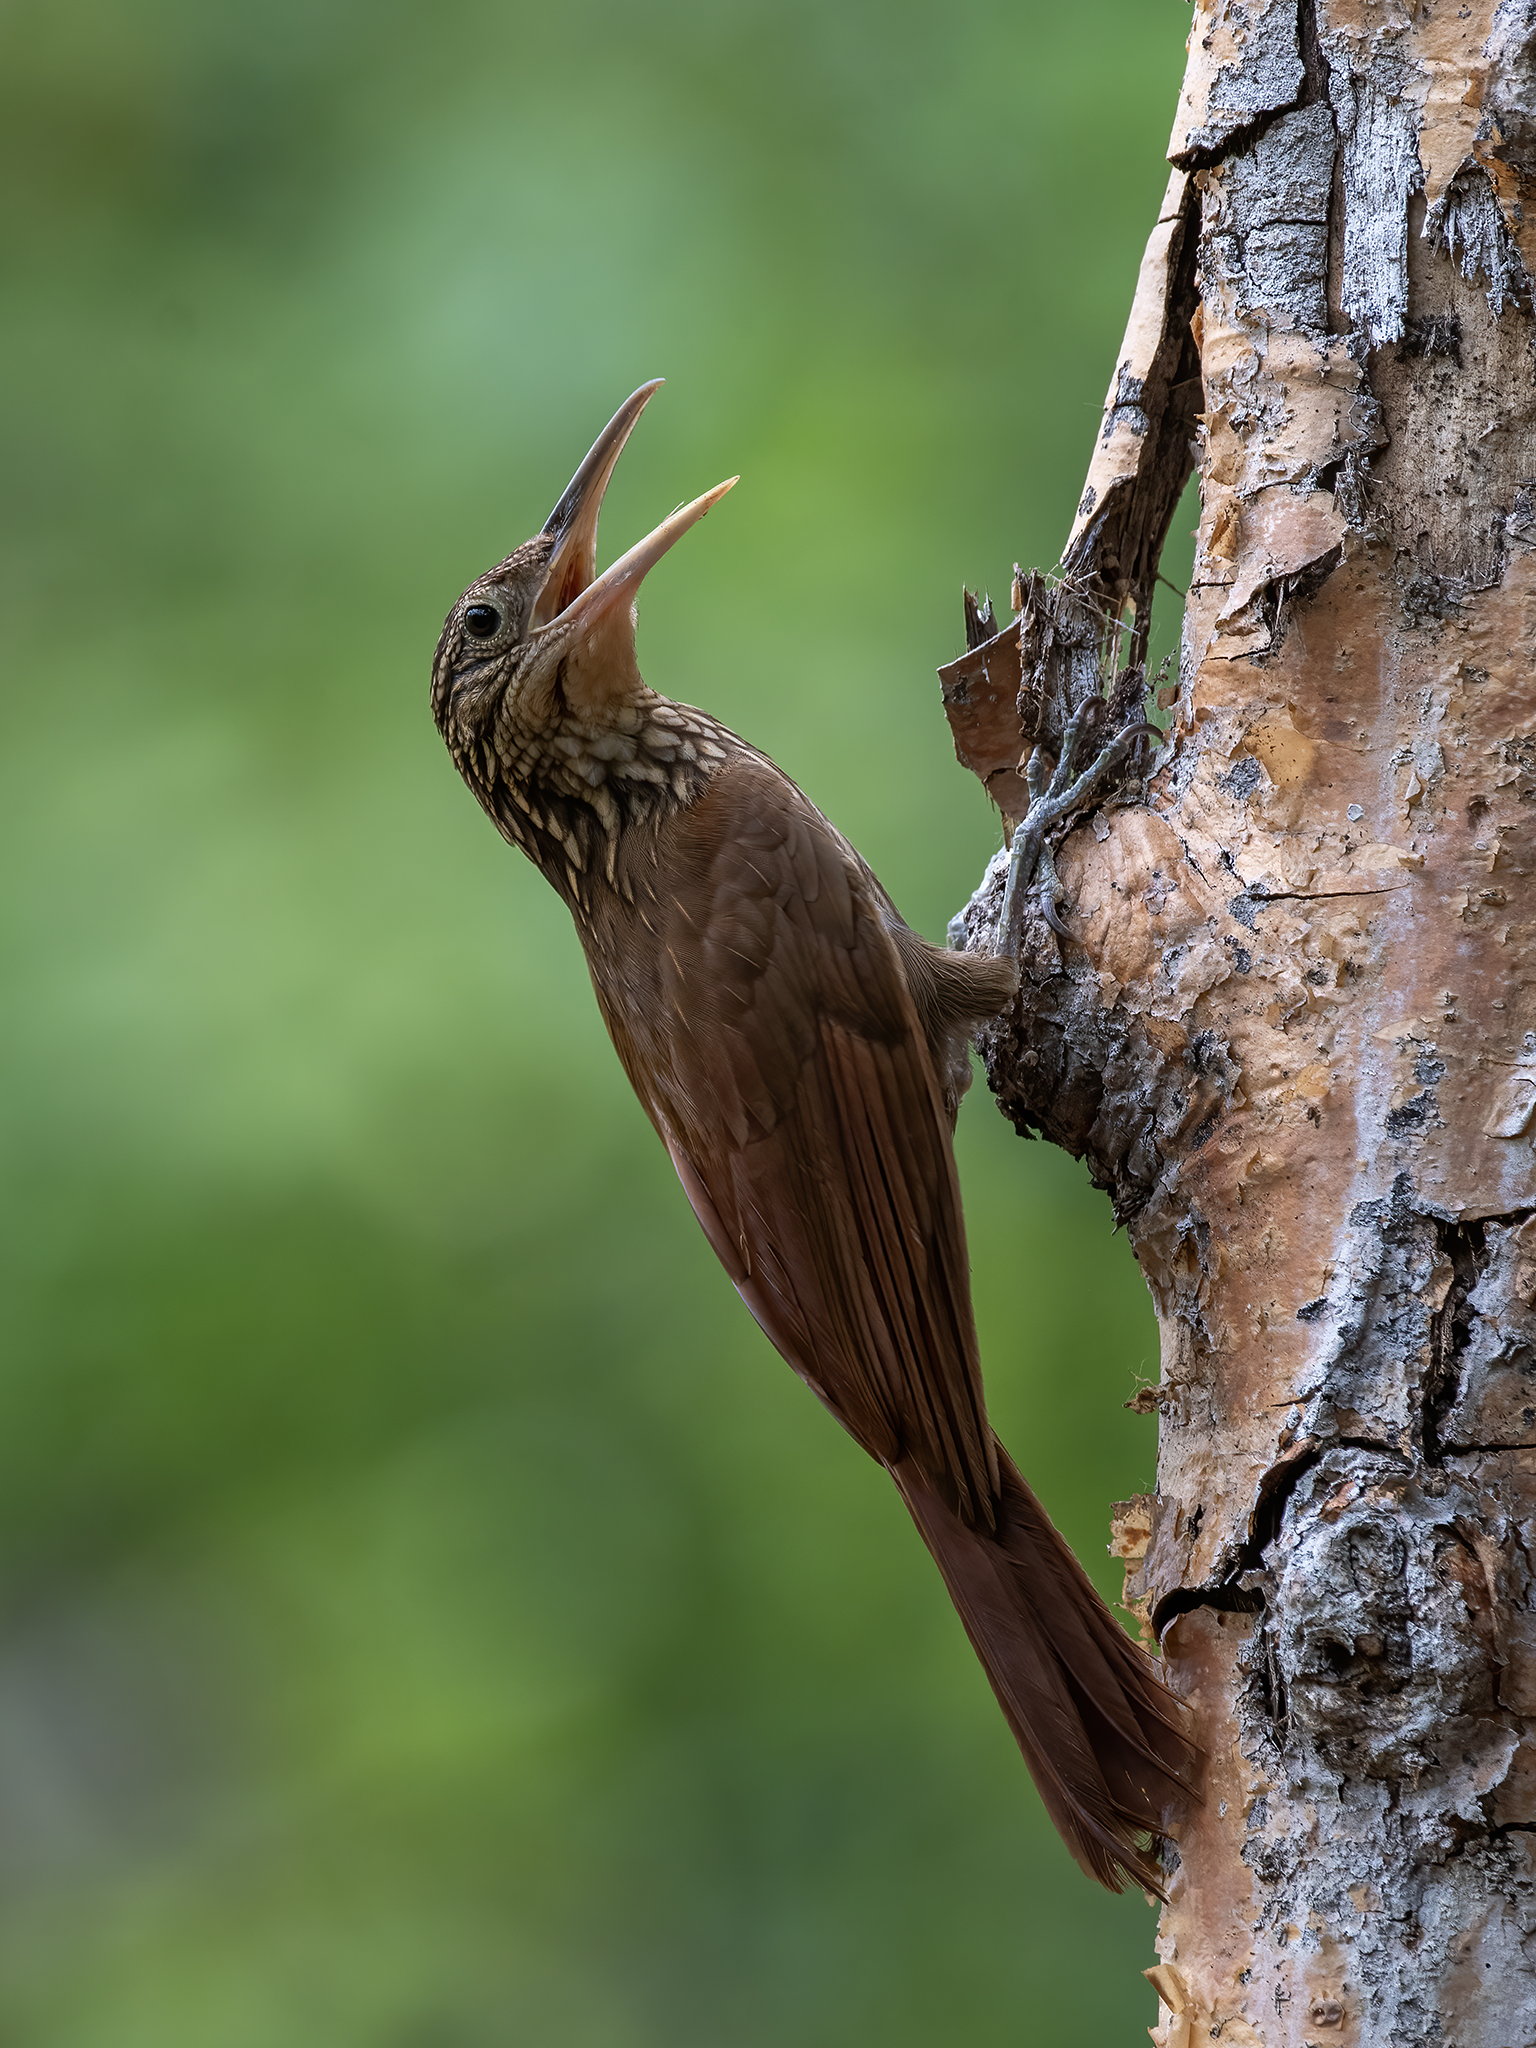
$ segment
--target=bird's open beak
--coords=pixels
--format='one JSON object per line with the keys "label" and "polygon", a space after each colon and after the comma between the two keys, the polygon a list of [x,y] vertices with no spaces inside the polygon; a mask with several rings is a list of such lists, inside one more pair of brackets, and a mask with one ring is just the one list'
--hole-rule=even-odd
{"label": "bird's open beak", "polygon": [[559,622],[563,644],[572,632],[581,636],[590,633],[620,605],[630,603],[649,568],[739,480],[733,477],[676,511],[600,576],[596,574],[596,532],[603,497],[620,455],[647,402],[664,380],[656,379],[641,386],[614,415],[573,477],[543,530],[558,537],[545,582],[534,608],[531,629],[536,633]]}
{"label": "bird's open beak", "polygon": [[558,538],[546,581],[536,604],[531,624],[535,631],[558,617],[594,580],[596,573],[596,534],[603,499],[617,461],[647,402],[664,380],[657,378],[642,385],[621,406],[584,459],[542,530]]}

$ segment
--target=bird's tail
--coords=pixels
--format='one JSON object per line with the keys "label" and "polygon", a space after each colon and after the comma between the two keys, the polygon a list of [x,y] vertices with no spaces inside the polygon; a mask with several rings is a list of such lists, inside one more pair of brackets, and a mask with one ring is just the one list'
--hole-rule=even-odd
{"label": "bird's tail", "polygon": [[1114,1620],[1083,1569],[999,1444],[1001,1494],[995,1530],[969,1524],[910,1460],[893,1468],[893,1476],[946,1584],[1056,1828],[1085,1872],[1118,1893],[1123,1874],[1148,1891],[1164,1893],[1156,1847],[1194,1795],[1199,1752],[1187,1729],[1187,1711],[1162,1682],[1153,1663]]}

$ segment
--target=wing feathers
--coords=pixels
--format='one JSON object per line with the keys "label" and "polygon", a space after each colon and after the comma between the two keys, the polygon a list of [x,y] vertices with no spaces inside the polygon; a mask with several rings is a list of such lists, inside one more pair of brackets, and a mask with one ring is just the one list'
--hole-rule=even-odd
{"label": "wing feathers", "polygon": [[[977,1359],[960,1202],[938,1082],[880,890],[856,855],[791,786],[759,762],[736,761],[674,829],[693,835],[681,864],[696,880],[685,915],[659,901],[663,943],[654,950],[659,987],[644,1010],[660,1026],[624,1055],[712,1242],[768,1334],[867,1448],[882,1458],[897,1444],[951,1487],[965,1514],[990,1521],[998,1479]],[[632,999],[623,1023],[631,1041],[638,1035]]]}
{"label": "wing feathers", "polygon": [[[942,1227],[949,1159],[920,1142],[940,1130],[933,1107],[915,1133],[911,1127],[910,1098],[923,1101],[932,1085],[923,1070],[913,1074],[907,1099],[894,1102],[892,1050],[855,1038],[841,1026],[827,1025],[822,1036],[837,1102],[845,1170],[855,1196],[862,1266],[875,1276],[883,1313],[879,1335],[882,1361],[897,1380],[901,1412],[920,1425],[911,1452],[952,1480],[968,1519],[977,1513],[989,1520],[995,1475],[987,1471],[988,1428],[974,1361],[975,1345],[967,1292],[956,1298],[951,1266],[964,1273],[964,1239]],[[907,1067],[915,1066],[910,1042],[897,1052]],[[958,1223],[958,1202],[950,1210]]]}

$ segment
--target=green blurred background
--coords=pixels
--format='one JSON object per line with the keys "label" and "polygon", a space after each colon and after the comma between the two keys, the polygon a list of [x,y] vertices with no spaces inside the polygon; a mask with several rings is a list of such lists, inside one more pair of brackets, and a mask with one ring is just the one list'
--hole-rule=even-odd
{"label": "green blurred background", "polygon": [[[996,819],[952,756],[932,671],[961,647],[961,579],[1006,596],[1011,561],[1054,561],[1077,498],[1163,169],[1188,15],[1176,0],[574,3],[12,0],[0,51],[4,226],[4,1320],[0,1391],[0,2038],[11,2048],[853,2047],[964,2040],[1134,2042],[1154,2017],[1148,1908],[1097,1893],[1057,1845],[933,1570],[891,1490],[771,1353],[720,1274],[605,1041],[565,913],[460,787],[426,713],[427,666],[441,617],[464,583],[535,528],[616,402],[646,376],[667,375],[609,494],[604,559],[723,474],[743,484],[646,585],[640,651],[648,678],[762,743],[857,841],[915,924],[938,936],[997,842]],[[1107,1592],[1107,1503],[1152,1481],[1155,1425],[1121,1410],[1157,1347],[1142,1281],[1076,1165],[1013,1138],[978,1089],[960,1134],[983,1347],[998,1425]]]}

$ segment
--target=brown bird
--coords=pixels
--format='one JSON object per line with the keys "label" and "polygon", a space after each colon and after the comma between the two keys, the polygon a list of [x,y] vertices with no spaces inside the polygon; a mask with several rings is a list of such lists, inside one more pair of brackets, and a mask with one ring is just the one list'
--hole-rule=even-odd
{"label": "brown bird", "polygon": [[540,532],[470,586],[449,614],[434,658],[432,712],[460,772],[503,836],[532,859],[571,910],[612,1040],[715,1252],[769,1339],[858,1444],[889,1471],[942,1575],[1055,1824],[1084,1871],[1116,1891],[1122,1875],[1161,1891],[1155,1847],[1190,1795],[1196,1759],[1181,1707],[1108,1611],[989,1426],[982,1387],[951,1129],[969,1076],[969,1035],[1015,996],[1013,961],[937,950],[909,929],[861,857],[774,763],[708,715],[650,690],[636,667],[634,601],[643,576],[736,479],[680,509],[598,577],[595,530],[609,476],[658,379],[635,392],[605,429]]}

